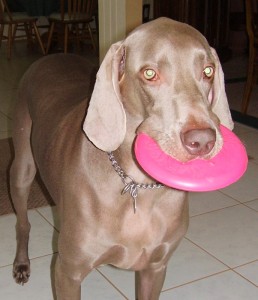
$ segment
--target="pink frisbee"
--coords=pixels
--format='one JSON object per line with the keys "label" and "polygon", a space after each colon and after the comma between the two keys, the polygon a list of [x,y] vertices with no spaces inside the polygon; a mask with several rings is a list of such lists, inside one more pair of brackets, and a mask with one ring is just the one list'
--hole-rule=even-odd
{"label": "pink frisbee", "polygon": [[247,154],[245,148],[237,136],[228,129],[221,125],[220,127],[223,140],[223,146],[221,150],[216,156],[209,160],[201,159],[196,159],[183,163],[177,160],[163,152],[155,141],[147,135],[143,133],[141,133],[137,136],[135,144],[135,152],[136,158],[141,167],[152,177],[159,182],[167,186],[178,189],[188,191],[210,191],[223,188],[235,182],[243,175],[246,170],[248,161]]}

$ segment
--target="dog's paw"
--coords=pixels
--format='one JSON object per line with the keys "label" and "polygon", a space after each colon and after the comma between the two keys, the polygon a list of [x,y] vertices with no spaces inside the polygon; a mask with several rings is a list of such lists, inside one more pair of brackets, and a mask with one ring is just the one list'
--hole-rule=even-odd
{"label": "dog's paw", "polygon": [[13,276],[17,284],[23,285],[28,282],[30,275],[30,263],[19,263],[15,262],[13,268]]}

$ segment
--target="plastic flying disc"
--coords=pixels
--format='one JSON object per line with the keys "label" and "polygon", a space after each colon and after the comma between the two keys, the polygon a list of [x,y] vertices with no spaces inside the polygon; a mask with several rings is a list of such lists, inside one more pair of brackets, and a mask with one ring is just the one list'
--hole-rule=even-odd
{"label": "plastic flying disc", "polygon": [[146,172],[157,181],[167,186],[178,189],[188,191],[210,191],[223,188],[235,182],[243,175],[246,170],[248,161],[247,154],[245,148],[237,136],[228,129],[221,125],[220,127],[223,140],[223,147],[217,155],[210,159],[205,159],[197,158],[184,163],[177,160],[162,151],[158,144],[154,140],[144,133],[141,133],[137,136],[135,144],[135,154],[138,162],[145,172]]}

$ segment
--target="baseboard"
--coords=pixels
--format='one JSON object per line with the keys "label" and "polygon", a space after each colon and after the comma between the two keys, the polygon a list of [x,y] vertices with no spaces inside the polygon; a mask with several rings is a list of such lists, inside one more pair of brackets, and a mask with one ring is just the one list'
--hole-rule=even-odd
{"label": "baseboard", "polygon": [[234,121],[254,128],[258,129],[258,118],[257,118],[253,116],[247,115],[240,112],[239,111],[231,110],[231,114]]}

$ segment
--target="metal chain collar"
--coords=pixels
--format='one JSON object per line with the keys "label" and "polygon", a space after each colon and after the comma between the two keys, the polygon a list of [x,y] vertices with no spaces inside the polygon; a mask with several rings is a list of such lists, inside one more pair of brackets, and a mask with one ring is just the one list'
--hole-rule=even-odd
{"label": "metal chain collar", "polygon": [[131,196],[133,200],[133,203],[134,213],[136,213],[137,203],[138,190],[141,189],[158,189],[162,187],[163,187],[163,185],[159,183],[155,182],[157,183],[142,184],[135,182],[135,181],[131,176],[127,175],[125,171],[120,167],[114,156],[112,152],[108,152],[109,159],[111,162],[114,169],[120,177],[125,186],[122,191],[121,193],[122,195],[128,192]]}

